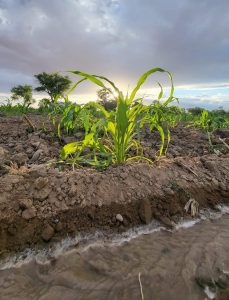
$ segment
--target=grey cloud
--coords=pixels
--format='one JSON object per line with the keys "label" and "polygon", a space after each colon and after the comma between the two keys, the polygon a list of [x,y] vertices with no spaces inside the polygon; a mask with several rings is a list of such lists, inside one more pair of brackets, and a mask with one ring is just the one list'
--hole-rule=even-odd
{"label": "grey cloud", "polygon": [[229,0],[216,1],[210,0],[162,0],[100,0],[96,1],[90,0],[0,0],[0,91],[7,91],[12,86],[25,79],[34,83],[32,75],[42,71],[48,71],[65,70],[73,68],[106,75],[121,83],[132,84],[141,73],[153,66],[160,66],[171,71],[174,75],[176,84],[214,83],[228,82],[229,72],[229,36],[228,32],[229,24]]}

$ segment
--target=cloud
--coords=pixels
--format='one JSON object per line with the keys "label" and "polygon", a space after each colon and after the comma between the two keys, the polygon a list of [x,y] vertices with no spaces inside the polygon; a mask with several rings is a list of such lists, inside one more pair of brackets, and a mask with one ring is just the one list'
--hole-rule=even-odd
{"label": "cloud", "polygon": [[[229,48],[229,40],[227,32],[229,27],[229,0],[218,1],[208,0],[172,0],[140,0],[48,0],[0,0],[0,92],[8,92],[13,85],[21,83],[35,83],[32,75],[44,71],[62,71],[70,69],[78,69],[89,72],[107,75],[120,84],[125,89],[134,84],[140,74],[151,67],[159,66],[169,70],[173,73],[176,85],[197,85],[221,84],[228,81],[229,62],[228,58]],[[91,87],[84,87],[81,91],[87,93],[91,91]]]}

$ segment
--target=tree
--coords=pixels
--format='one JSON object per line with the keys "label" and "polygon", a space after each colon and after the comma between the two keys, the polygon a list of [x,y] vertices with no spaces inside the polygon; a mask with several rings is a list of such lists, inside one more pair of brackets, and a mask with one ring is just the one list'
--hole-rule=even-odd
{"label": "tree", "polygon": [[193,108],[189,108],[188,111],[190,113],[193,115],[201,115],[204,110],[204,109],[199,107],[195,107]]}
{"label": "tree", "polygon": [[115,109],[117,104],[115,100],[110,98],[112,95],[112,93],[108,90],[104,88],[101,89],[97,91],[98,100],[99,104],[103,106],[106,110],[110,111]]}
{"label": "tree", "polygon": [[25,109],[30,108],[28,107],[36,101],[32,98],[32,86],[30,85],[19,85],[14,87],[11,90],[12,95],[11,98],[13,100],[22,100],[23,102],[22,104]]}
{"label": "tree", "polygon": [[33,76],[39,81],[40,86],[36,87],[35,90],[40,92],[46,92],[50,97],[51,103],[54,103],[56,98],[59,97],[63,96],[64,92],[70,87],[71,81],[68,77],[69,76],[62,76],[57,73],[48,73],[44,72]]}

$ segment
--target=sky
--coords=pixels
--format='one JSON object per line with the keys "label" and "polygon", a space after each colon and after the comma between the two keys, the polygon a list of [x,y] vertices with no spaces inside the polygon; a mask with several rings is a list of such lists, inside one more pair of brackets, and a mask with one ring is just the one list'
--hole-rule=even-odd
{"label": "sky", "polygon": [[[160,67],[170,71],[173,75],[175,86],[175,95],[180,98],[180,104],[185,107],[198,106],[212,109],[221,106],[229,110],[229,0],[86,0],[0,0],[0,99],[8,95],[12,87],[19,84],[30,84],[35,87],[37,83],[33,75],[44,71],[49,72],[64,72],[71,69],[79,70],[93,74],[104,75],[113,80],[124,91],[131,90],[141,74],[153,67]],[[155,74],[149,78],[140,93],[148,101],[155,99],[157,92],[157,80],[167,87],[169,83],[165,76]],[[85,84],[74,92],[73,98],[77,101],[94,100],[96,88],[89,84]],[[70,78],[74,81],[78,80],[77,76]]]}

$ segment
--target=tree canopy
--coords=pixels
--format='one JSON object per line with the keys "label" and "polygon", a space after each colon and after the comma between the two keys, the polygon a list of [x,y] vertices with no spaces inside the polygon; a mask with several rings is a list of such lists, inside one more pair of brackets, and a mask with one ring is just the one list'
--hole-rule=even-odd
{"label": "tree canopy", "polygon": [[117,104],[115,100],[111,98],[112,96],[112,92],[104,88],[103,88],[99,90],[98,89],[97,94],[99,104],[103,106],[106,110],[110,111],[115,109]]}
{"label": "tree canopy", "polygon": [[59,97],[63,96],[65,91],[69,89],[71,82],[71,81],[68,76],[61,76],[60,74],[56,73],[48,73],[44,72],[33,76],[39,81],[40,86],[36,87],[35,90],[41,92],[46,92],[50,97],[51,102],[53,103],[57,97]]}
{"label": "tree canopy", "polygon": [[32,98],[32,86],[30,85],[20,85],[13,87],[11,90],[12,95],[11,98],[13,100],[21,100],[23,101],[22,105],[27,108],[36,101]]}

